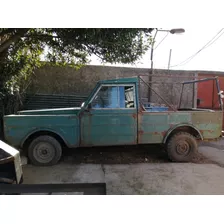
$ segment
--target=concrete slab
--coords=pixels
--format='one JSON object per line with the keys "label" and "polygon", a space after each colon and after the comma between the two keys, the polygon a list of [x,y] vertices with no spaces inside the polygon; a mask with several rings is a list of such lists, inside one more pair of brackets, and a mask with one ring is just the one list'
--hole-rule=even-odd
{"label": "concrete slab", "polygon": [[24,166],[24,183],[32,184],[39,183],[60,183],[101,182],[107,182],[107,194],[119,195],[148,194],[218,194],[224,194],[224,175],[223,168],[213,164],[193,164],[165,163],[155,164],[157,163],[146,164],[142,164],[109,165],[83,164],[79,165],[67,164],[61,164],[51,167],[36,167],[29,165]]}
{"label": "concrete slab", "polygon": [[29,164],[28,163],[28,158],[27,157],[22,155],[21,158],[21,162],[22,166]]}
{"label": "concrete slab", "polygon": [[223,137],[217,141],[206,142],[206,141],[200,143],[200,146],[207,146],[216,148],[222,150],[224,150],[224,137]]}
{"label": "concrete slab", "polygon": [[59,165],[48,167],[38,167],[30,165],[23,166],[24,180],[24,184],[29,184],[56,183],[80,183],[85,182],[89,183],[100,182],[104,182],[104,173],[101,167],[101,165],[91,165],[87,164],[85,165],[79,164],[81,165],[77,165],[57,164]]}
{"label": "concrete slab", "polygon": [[200,153],[212,161],[213,161],[220,165],[220,166],[224,166],[224,150],[214,147],[210,146],[200,146],[198,150],[199,150]]}

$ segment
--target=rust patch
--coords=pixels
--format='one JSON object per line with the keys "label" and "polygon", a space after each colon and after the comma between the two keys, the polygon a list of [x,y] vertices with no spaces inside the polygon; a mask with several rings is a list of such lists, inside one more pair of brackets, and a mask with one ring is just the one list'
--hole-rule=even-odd
{"label": "rust patch", "polygon": [[166,131],[162,131],[164,132],[153,132],[154,135],[160,135],[165,136],[166,135]]}
{"label": "rust patch", "polygon": [[137,114],[135,113],[131,115],[133,116],[132,117],[135,119],[137,118]]}
{"label": "rust patch", "polygon": [[140,135],[144,134],[144,131],[140,130],[138,132],[139,136]]}
{"label": "rust patch", "polygon": [[162,133],[160,132],[153,132],[154,135],[160,135]]}
{"label": "rust patch", "polygon": [[166,131],[162,131],[164,132],[161,132],[164,137],[166,135]]}
{"label": "rust patch", "polygon": [[218,138],[210,139],[206,139],[200,140],[200,142],[207,141],[205,142],[210,142],[219,141],[222,137]]}
{"label": "rust patch", "polygon": [[144,111],[140,109],[138,112],[139,113],[137,114],[142,116],[143,112]]}
{"label": "rust patch", "polygon": [[214,130],[199,130],[201,133],[202,135],[204,132],[213,133],[214,133]]}
{"label": "rust patch", "polygon": [[141,130],[139,130],[138,133],[138,139],[137,143],[141,142],[142,140],[142,136],[144,132]]}

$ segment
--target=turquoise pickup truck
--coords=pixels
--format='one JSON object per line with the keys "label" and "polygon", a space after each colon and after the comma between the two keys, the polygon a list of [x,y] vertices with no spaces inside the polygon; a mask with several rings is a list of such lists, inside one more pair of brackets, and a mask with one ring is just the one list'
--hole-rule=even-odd
{"label": "turquoise pickup truck", "polygon": [[[43,166],[56,164],[60,160],[63,148],[89,147],[100,146],[131,145],[154,144],[164,144],[168,155],[172,161],[183,162],[191,161],[192,158],[197,149],[197,140],[213,140],[221,137],[223,116],[222,109],[222,101],[217,78],[213,78],[217,85],[220,107],[220,111],[205,110],[194,108],[179,108],[175,109],[166,102],[167,106],[159,107],[155,107],[142,103],[139,98],[139,83],[142,79],[138,77],[99,81],[94,89],[86,101],[82,103],[81,107],[73,108],[48,109],[20,111],[17,114],[4,116],[4,136],[6,141],[13,146],[24,150],[27,154],[30,162],[35,165]],[[183,84],[187,84],[198,81],[191,81]]]}

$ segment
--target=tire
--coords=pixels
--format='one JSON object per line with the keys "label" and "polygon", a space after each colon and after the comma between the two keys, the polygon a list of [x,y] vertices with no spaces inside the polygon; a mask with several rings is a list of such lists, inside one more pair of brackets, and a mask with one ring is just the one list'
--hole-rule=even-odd
{"label": "tire", "polygon": [[34,139],[33,140],[28,147],[28,157],[31,163],[32,164],[38,166],[51,166],[57,164],[61,157],[62,153],[62,148],[60,143],[53,137],[46,135],[42,135],[44,136],[40,136]]}
{"label": "tire", "polygon": [[193,158],[194,155],[196,154],[198,147],[196,139],[190,134],[185,132],[181,132],[174,135],[168,140],[167,147],[167,153],[170,160],[174,162],[191,162]]}

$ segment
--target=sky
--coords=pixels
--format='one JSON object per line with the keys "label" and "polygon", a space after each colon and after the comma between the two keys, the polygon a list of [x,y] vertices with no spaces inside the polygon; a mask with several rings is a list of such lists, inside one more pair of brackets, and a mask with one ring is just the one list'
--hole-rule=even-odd
{"label": "sky", "polygon": [[[154,52],[154,68],[163,69],[168,69],[168,64],[170,49],[172,49],[171,60],[170,65],[173,66],[178,64],[184,61],[198,51],[220,31],[223,27],[217,28],[189,27],[163,27],[164,30],[169,30],[175,28],[184,28],[186,33],[180,34],[169,34]],[[221,34],[224,33],[224,29],[219,35],[221,35],[215,42],[205,49],[199,53],[190,61],[184,65],[180,66],[172,67],[169,69],[186,70],[201,70],[220,71],[224,71],[224,35]],[[139,62],[134,65],[125,65],[121,64],[113,65],[111,66],[122,66],[129,67],[146,68],[150,68],[150,51],[148,51]],[[165,32],[158,32],[156,37],[156,41],[155,46],[162,40],[167,33]],[[91,57],[92,62],[89,64],[96,65],[101,65],[100,61],[95,57]],[[112,64],[104,64],[109,66]]]}

